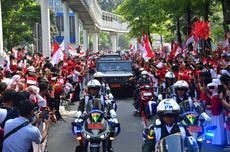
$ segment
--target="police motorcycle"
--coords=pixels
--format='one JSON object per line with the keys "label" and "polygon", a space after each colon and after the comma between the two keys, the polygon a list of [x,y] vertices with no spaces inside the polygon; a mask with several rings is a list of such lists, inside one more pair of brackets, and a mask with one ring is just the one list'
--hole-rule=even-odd
{"label": "police motorcycle", "polygon": [[188,127],[188,129],[193,137],[194,137],[199,145],[200,148],[201,146],[201,145],[205,140],[207,136],[206,137],[206,133],[210,131],[210,129],[213,130],[214,126],[209,128],[207,128],[205,129],[203,124],[206,122],[211,121],[211,118],[204,112],[204,108],[198,102],[194,102],[191,100],[186,100],[182,102],[181,101],[180,106],[181,112],[182,124]]}
{"label": "police motorcycle", "polygon": [[171,135],[166,137],[157,142],[155,146],[155,152],[199,152],[199,149],[197,144],[193,137],[189,136],[189,137],[184,136],[180,134],[173,134]]}
{"label": "police motorcycle", "polygon": [[[199,148],[197,143],[193,136],[187,136],[185,128],[181,123],[177,120],[180,113],[180,106],[172,99],[165,99],[160,102],[157,107],[157,111],[159,118],[154,124],[148,127],[145,118],[143,121],[144,126],[143,127],[143,149],[141,149],[145,151],[149,150],[157,152],[188,152],[199,152]],[[162,133],[162,123],[166,124],[167,123],[163,121],[163,117],[168,115],[170,114],[175,115],[176,118],[174,123],[178,126],[179,130],[179,132],[161,138],[163,134]],[[156,148],[153,149],[147,146],[151,146],[149,140],[152,140],[156,142],[155,146],[154,147]],[[150,134],[153,132],[154,136]],[[148,142],[145,141],[148,140]]]}
{"label": "police motorcycle", "polygon": [[[77,117],[73,123],[72,121],[72,130],[74,134],[77,141],[79,141],[80,145],[76,147],[76,152],[100,152],[101,147],[103,147],[103,152],[112,152],[109,148],[110,141],[114,140],[117,134],[116,130],[120,125],[117,121],[117,123],[111,120],[113,118],[109,115],[106,115],[106,112],[99,110],[98,111],[100,104],[101,100],[96,98],[93,103],[94,103],[94,105],[90,104],[87,106],[87,109],[85,113],[78,118]],[[97,108],[94,107],[99,107]]]}

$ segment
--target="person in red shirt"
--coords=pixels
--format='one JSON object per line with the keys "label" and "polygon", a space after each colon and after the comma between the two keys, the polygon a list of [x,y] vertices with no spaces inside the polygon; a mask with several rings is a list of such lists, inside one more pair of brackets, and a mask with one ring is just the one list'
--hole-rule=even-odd
{"label": "person in red shirt", "polygon": [[211,120],[211,125],[217,127],[214,133],[214,137],[212,141],[212,144],[217,145],[221,145],[225,144],[225,137],[224,122],[223,108],[222,103],[219,97],[218,92],[218,85],[215,83],[210,83],[207,85],[208,91],[211,95],[210,105],[207,106],[207,108],[211,110],[211,115],[212,113]]}

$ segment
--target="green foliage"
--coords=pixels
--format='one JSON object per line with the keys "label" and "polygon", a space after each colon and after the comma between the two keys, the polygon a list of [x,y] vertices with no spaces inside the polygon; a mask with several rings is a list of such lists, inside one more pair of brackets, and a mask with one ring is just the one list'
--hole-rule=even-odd
{"label": "green foliage", "polygon": [[34,26],[36,22],[40,22],[40,5],[36,2],[33,0],[14,0],[14,3],[10,0],[2,0],[2,9],[3,27],[4,41],[5,45],[7,48],[11,48],[17,45],[28,43],[31,43],[33,40],[33,26]]}
{"label": "green foliage", "polygon": [[111,35],[107,32],[100,32],[99,37],[99,50],[105,50],[111,48],[112,44],[110,36]]}
{"label": "green foliage", "polygon": [[119,35],[118,38],[118,42],[119,46],[121,49],[122,50],[128,50],[130,45],[130,42],[129,44],[130,40],[127,36],[123,34],[124,35]]}
{"label": "green foliage", "polygon": [[98,0],[99,4],[100,4],[102,9],[106,11],[111,12],[115,9],[117,9],[115,8],[123,2],[123,0]]}
{"label": "green foliage", "polygon": [[[201,20],[207,18],[212,26],[212,37],[214,41],[218,41],[223,38],[223,18],[221,4],[221,0],[124,0],[124,2],[116,9],[116,13],[122,15],[123,19],[129,22],[129,24],[131,31],[129,34],[130,37],[136,37],[141,36],[143,32],[148,34],[153,33],[163,35],[166,39],[166,41],[170,41],[173,39],[175,39],[177,26],[176,25],[176,19],[179,19],[180,25],[180,31],[186,36],[182,36],[185,40],[189,28],[191,28],[192,22],[194,18],[201,19]],[[207,13],[207,7],[207,5],[209,10]]]}

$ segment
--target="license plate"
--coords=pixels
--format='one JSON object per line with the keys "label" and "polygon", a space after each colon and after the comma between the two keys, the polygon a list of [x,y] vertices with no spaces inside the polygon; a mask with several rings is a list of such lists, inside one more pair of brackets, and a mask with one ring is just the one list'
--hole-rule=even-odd
{"label": "license plate", "polygon": [[103,124],[88,124],[88,129],[103,129],[103,127],[104,129]]}
{"label": "license plate", "polygon": [[111,88],[120,88],[121,87],[120,84],[111,84]]}
{"label": "license plate", "polygon": [[189,131],[194,132],[202,132],[202,127],[198,126],[189,126],[188,129]]}
{"label": "license plate", "polygon": [[150,92],[144,92],[143,95],[146,96],[152,96],[152,93]]}

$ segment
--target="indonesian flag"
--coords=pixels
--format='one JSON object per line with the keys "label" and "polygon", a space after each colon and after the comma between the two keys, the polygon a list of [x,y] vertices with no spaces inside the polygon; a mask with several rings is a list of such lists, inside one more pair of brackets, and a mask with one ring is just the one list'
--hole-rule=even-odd
{"label": "indonesian flag", "polygon": [[224,38],[223,51],[226,52],[228,51],[229,42],[228,37],[228,36],[229,35],[225,34]]}
{"label": "indonesian flag", "polygon": [[154,56],[153,52],[152,51],[151,45],[150,44],[149,39],[147,35],[144,35],[143,37],[145,49],[144,48],[145,53],[142,53],[147,55],[143,57],[153,58]]}
{"label": "indonesian flag", "polygon": [[52,59],[53,64],[57,64],[60,60],[63,60],[64,56],[64,55],[61,49],[56,41],[54,41],[54,47]]}
{"label": "indonesian flag", "polygon": [[68,46],[69,53],[72,54],[74,53],[74,50],[70,44]]}
{"label": "indonesian flag", "polygon": [[180,44],[178,44],[173,41],[171,53],[170,51],[170,57],[174,58],[175,57],[181,53],[182,53],[182,48],[178,45]]}
{"label": "indonesian flag", "polygon": [[37,83],[37,78],[35,77],[27,77],[27,84],[32,85],[36,85]]}

